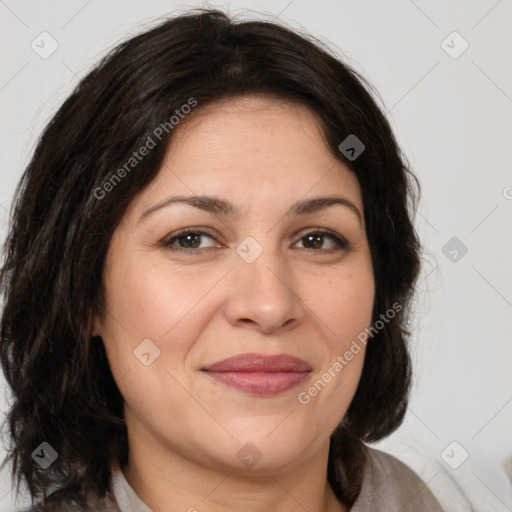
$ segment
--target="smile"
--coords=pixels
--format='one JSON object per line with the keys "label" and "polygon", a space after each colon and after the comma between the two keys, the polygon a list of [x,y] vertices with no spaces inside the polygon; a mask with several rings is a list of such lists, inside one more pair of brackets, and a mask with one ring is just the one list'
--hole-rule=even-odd
{"label": "smile", "polygon": [[222,360],[202,369],[206,374],[218,381],[246,393],[264,396],[273,396],[284,392],[298,385],[309,375],[312,370],[311,366],[303,360],[286,354],[274,356],[255,354],[243,354]]}

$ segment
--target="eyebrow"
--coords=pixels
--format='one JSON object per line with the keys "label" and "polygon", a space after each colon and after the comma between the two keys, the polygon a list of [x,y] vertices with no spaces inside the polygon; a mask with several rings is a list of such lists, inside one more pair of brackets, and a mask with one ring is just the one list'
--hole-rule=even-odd
{"label": "eyebrow", "polygon": [[[235,216],[240,216],[241,212],[235,205],[219,198],[205,195],[196,195],[192,196],[172,196],[167,198],[153,206],[143,213],[137,222],[138,223],[144,220],[156,211],[177,203],[184,203],[210,213]],[[340,196],[327,196],[325,197],[317,197],[299,201],[292,205],[290,209],[285,213],[283,217],[298,216],[311,214],[327,208],[334,205],[341,205],[346,207],[356,215],[360,223],[362,223],[362,216],[359,210],[355,204],[347,198]]]}

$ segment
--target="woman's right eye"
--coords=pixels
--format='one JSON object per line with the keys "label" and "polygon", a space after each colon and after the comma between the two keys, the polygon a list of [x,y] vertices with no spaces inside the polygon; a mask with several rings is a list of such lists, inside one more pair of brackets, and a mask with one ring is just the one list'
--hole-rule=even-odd
{"label": "woman's right eye", "polygon": [[[175,250],[183,252],[199,252],[203,249],[210,248],[208,247],[201,246],[202,238],[206,237],[214,241],[214,238],[207,233],[200,231],[195,231],[189,228],[188,228],[172,235],[173,236],[163,241],[162,246],[170,250]],[[214,247],[215,245],[211,245],[209,247]],[[219,243],[216,246],[219,247]]]}

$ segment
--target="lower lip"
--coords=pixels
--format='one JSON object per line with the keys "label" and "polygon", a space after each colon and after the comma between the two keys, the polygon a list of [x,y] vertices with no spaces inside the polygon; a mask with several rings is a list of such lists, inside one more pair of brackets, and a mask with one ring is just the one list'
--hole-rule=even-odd
{"label": "lower lip", "polygon": [[249,394],[272,396],[282,393],[296,386],[306,378],[310,372],[209,372],[205,372],[216,380],[220,381],[229,386]]}

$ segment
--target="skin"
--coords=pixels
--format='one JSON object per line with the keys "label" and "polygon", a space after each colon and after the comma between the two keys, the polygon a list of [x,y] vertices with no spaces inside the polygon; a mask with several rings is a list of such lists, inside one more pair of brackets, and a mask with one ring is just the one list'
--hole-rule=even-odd
{"label": "skin", "polygon": [[[336,499],[326,477],[329,437],[346,412],[359,382],[364,358],[364,347],[307,405],[299,402],[298,393],[311,387],[370,323],[375,290],[371,258],[365,231],[361,191],[355,175],[323,144],[315,115],[305,107],[269,97],[252,95],[197,109],[176,128],[165,162],[156,178],[131,203],[111,240],[104,273],[104,314],[95,323],[96,333],[102,336],[113,375],[122,394],[129,442],[129,463],[121,469],[138,496],[156,512],[172,510],[223,511],[229,510],[294,512],[299,509],[331,512],[349,510]],[[200,370],[206,366],[231,356],[250,352],[293,355],[307,361],[314,370],[299,386],[272,397],[247,394],[215,380]],[[170,196],[202,194],[219,197],[240,209],[240,216],[207,212],[183,202],[156,209],[140,221],[142,214]],[[284,215],[294,203],[307,198],[340,195],[357,206],[361,219],[348,207],[337,204],[307,215]],[[147,338],[160,349],[160,355],[147,367],[134,355],[134,349]],[[235,250],[250,235],[264,251],[249,264]],[[262,456],[253,467],[245,467],[236,454],[249,441]],[[329,229],[348,240],[349,248],[341,248],[327,234],[308,242],[304,237],[319,228]],[[179,240],[166,247],[162,243],[187,226],[210,235]]]}

